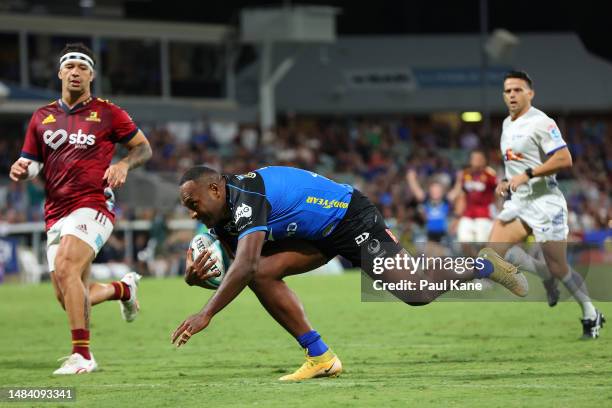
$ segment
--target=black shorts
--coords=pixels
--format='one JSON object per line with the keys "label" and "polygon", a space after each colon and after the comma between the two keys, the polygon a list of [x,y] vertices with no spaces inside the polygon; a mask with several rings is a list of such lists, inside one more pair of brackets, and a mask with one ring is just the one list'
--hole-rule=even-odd
{"label": "black shorts", "polygon": [[428,241],[440,243],[442,240],[446,235],[446,233],[442,231],[428,231],[427,234]]}
{"label": "black shorts", "polygon": [[371,201],[358,190],[354,190],[346,214],[330,235],[320,240],[310,242],[329,259],[341,255],[351,262],[354,267],[359,267],[367,272],[371,270],[374,257],[393,257],[403,249],[386,225],[382,215]]}

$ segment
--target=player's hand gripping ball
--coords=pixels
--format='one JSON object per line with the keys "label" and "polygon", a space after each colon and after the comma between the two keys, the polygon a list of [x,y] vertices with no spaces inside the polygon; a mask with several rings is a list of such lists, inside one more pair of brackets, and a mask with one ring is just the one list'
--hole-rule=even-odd
{"label": "player's hand gripping ball", "polygon": [[221,243],[210,234],[206,233],[196,235],[191,241],[186,262],[185,281],[190,285],[196,285],[215,289],[218,288],[230,264],[229,258]]}

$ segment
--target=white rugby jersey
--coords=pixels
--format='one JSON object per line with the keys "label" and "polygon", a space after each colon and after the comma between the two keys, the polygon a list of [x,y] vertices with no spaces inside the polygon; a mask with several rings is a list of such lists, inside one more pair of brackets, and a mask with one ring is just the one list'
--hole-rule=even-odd
{"label": "white rugby jersey", "polygon": [[[534,168],[539,166],[548,159],[549,155],[566,146],[560,131],[555,122],[543,112],[531,106],[527,112],[513,121],[509,115],[504,121],[501,139],[501,150],[504,160],[506,178],[510,179],[514,176],[525,172],[526,168]],[[527,185],[520,186],[516,192],[517,196],[522,197],[534,193],[544,194],[556,190],[557,184],[555,175],[532,178]]]}

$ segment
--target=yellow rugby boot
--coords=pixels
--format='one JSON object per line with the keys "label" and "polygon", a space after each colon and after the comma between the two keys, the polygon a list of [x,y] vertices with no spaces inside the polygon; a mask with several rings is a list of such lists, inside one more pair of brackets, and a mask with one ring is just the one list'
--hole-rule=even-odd
{"label": "yellow rugby boot", "polygon": [[528,281],[522,272],[515,266],[505,260],[491,248],[483,248],[478,252],[478,257],[490,261],[493,266],[493,271],[487,278],[504,286],[514,294],[521,297],[527,296],[528,292]]}
{"label": "yellow rugby boot", "polygon": [[280,381],[297,381],[322,377],[338,377],[342,371],[342,364],[339,358],[329,349],[325,353],[319,356],[313,357],[306,355],[306,361],[298,370],[291,374],[279,378]]}

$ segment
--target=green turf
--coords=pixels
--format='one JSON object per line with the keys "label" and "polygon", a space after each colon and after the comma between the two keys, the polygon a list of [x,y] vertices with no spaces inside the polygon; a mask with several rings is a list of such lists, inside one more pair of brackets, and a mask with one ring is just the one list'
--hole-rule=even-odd
{"label": "green turf", "polygon": [[[95,374],[57,378],[50,375],[58,365],[55,359],[70,352],[66,316],[55,302],[50,285],[0,287],[0,386],[76,386],[77,402],[62,405],[69,407],[191,407],[248,406],[271,407],[313,406],[516,407],[612,407],[612,329],[605,330],[598,341],[580,342],[579,307],[567,301],[550,310],[545,304],[532,302],[461,303],[441,302],[417,309],[398,303],[361,303],[358,273],[339,276],[309,276],[292,278],[289,283],[302,298],[311,321],[344,362],[345,372],[340,378],[289,384],[277,383],[276,378],[300,366],[303,354],[293,339],[277,326],[248,291],[213,320],[208,329],[194,337],[186,347],[176,351],[170,344],[169,335],[185,316],[200,309],[211,292],[187,286],[179,279],[143,280],[140,293],[142,312],[137,321],[129,325],[121,320],[116,302],[99,305],[93,310],[92,345],[101,370]],[[3,404],[7,406],[57,406],[52,403]],[[599,303],[599,307],[612,318],[612,303]]]}

